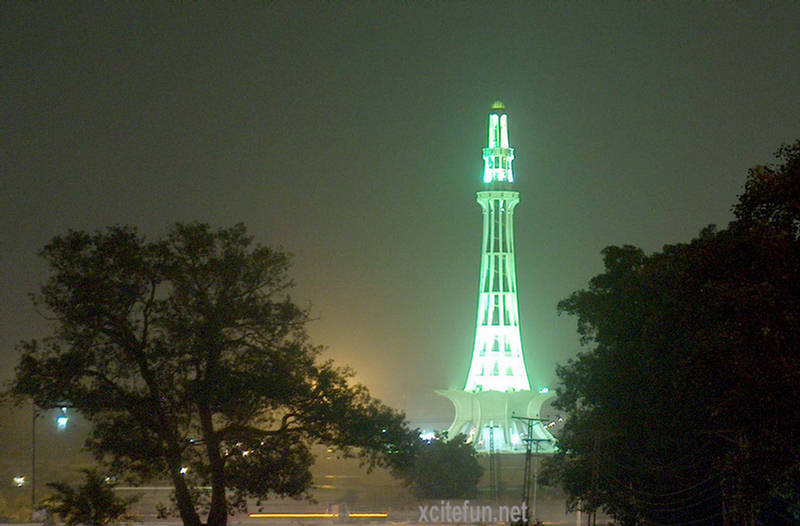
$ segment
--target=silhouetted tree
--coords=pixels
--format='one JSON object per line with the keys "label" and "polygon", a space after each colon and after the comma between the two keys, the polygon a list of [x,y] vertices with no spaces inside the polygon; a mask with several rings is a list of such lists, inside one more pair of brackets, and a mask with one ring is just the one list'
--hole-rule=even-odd
{"label": "silhouetted tree", "polygon": [[603,251],[605,272],[591,279],[588,289],[579,291],[559,303],[559,310],[576,316],[582,343],[592,347],[557,370],[561,381],[556,405],[570,415],[560,437],[560,451],[551,462],[573,504],[588,509],[603,507],[623,524],[675,523],[752,525],[760,522],[773,524],[800,519],[797,476],[800,468],[800,238],[800,141],[779,151],[782,162],[778,167],[756,167],[750,171],[743,196],[733,208],[736,219],[720,232],[710,226],[689,244],[669,245],[649,256],[635,246],[609,247]]}
{"label": "silhouetted tree", "polygon": [[477,496],[477,486],[484,469],[479,465],[476,452],[473,446],[465,441],[466,437],[462,434],[448,440],[445,435],[437,434],[433,440],[418,442],[418,449],[412,469],[405,474],[407,483],[415,497],[426,499],[469,499]]}
{"label": "silhouetted tree", "polygon": [[85,480],[83,484],[73,487],[65,483],[55,482],[46,485],[55,491],[44,503],[48,512],[59,515],[67,526],[71,526],[80,524],[90,526],[100,526],[116,523],[122,520],[129,520],[133,518],[128,512],[129,505],[134,502],[135,498],[122,498],[114,493],[114,484],[101,475],[95,470],[83,470]]}
{"label": "silhouetted tree", "polygon": [[55,238],[41,251],[52,272],[35,301],[53,317],[54,333],[44,340],[20,343],[21,356],[11,390],[16,396],[31,396],[40,408],[66,404],[82,412],[93,425],[86,445],[113,470],[143,479],[167,475],[174,486],[176,507],[186,526],[198,526],[202,499],[193,488],[210,485],[207,525],[223,526],[231,506],[244,507],[246,497],[304,496],[311,484],[312,443],[322,443],[337,447],[347,455],[358,455],[368,464],[400,468],[409,463],[416,438],[405,425],[403,416],[370,397],[364,386],[349,384],[350,372],[318,359],[320,348],[310,344],[305,331],[308,315],[287,297],[289,257],[281,251],[253,244],[242,225],[214,231],[206,224],[177,224],[163,240],[147,241],[132,227],[116,227],[97,233],[72,232]]}

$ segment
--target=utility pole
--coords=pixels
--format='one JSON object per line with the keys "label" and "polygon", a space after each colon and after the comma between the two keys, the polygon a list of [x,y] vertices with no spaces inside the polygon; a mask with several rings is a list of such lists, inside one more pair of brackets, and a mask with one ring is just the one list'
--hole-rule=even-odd
{"label": "utility pole", "polygon": [[535,515],[536,500],[536,493],[538,485],[537,480],[534,480],[533,491],[533,509],[531,506],[531,473],[534,472],[534,479],[538,478],[538,471],[533,465],[533,444],[536,443],[536,450],[537,456],[539,451],[539,444],[542,442],[549,442],[549,439],[543,439],[533,438],[533,428],[536,422],[542,423],[548,419],[535,418],[512,416],[512,418],[520,421],[526,423],[526,436],[522,439],[526,446],[526,453],[523,480],[522,501],[526,506],[529,516],[524,518],[525,524],[530,524],[531,515]]}
{"label": "utility pole", "polygon": [[492,424],[486,427],[489,429],[489,467],[490,489],[490,499],[494,501],[497,505],[497,477],[495,461],[494,432],[496,426]]}
{"label": "utility pole", "polygon": [[35,402],[32,401],[32,413],[31,436],[31,513],[32,519],[35,512],[36,490],[36,418],[39,416]]}
{"label": "utility pole", "polygon": [[502,486],[502,482],[500,460],[499,453],[495,447],[494,434],[494,429],[502,429],[502,426],[492,424],[486,427],[489,429],[489,467],[490,489],[490,498],[495,501],[496,506]]}

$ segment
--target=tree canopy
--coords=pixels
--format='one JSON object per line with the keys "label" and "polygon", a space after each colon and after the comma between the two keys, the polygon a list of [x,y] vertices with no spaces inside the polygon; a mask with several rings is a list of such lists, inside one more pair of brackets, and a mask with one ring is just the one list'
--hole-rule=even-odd
{"label": "tree canopy", "polygon": [[466,435],[460,434],[448,440],[446,434],[437,434],[434,438],[419,445],[413,464],[406,474],[407,483],[415,497],[422,499],[470,499],[476,497],[478,490],[478,484],[483,473],[483,469],[479,464],[476,451],[472,445],[466,442]]}
{"label": "tree canopy", "polygon": [[574,505],[590,510],[602,507],[622,524],[793,524],[800,519],[800,248],[800,141],[779,150],[780,165],[752,168],[739,201],[733,208],[735,219],[723,230],[707,227],[692,242],[667,246],[650,256],[633,246],[604,248],[605,272],[591,279],[589,286],[559,303],[559,310],[577,317],[580,339],[588,349],[558,369],[560,384],[556,406],[569,414],[560,439],[560,451],[551,463]]}
{"label": "tree canopy", "polygon": [[85,481],[81,485],[74,487],[62,482],[48,483],[48,486],[54,490],[54,494],[47,499],[44,504],[48,512],[60,515],[66,526],[84,525],[89,526],[100,526],[132,520],[134,517],[128,512],[128,508],[137,499],[119,497],[114,491],[115,483],[99,474],[97,470],[83,469]]}
{"label": "tree canopy", "polygon": [[[290,300],[289,256],[282,251],[254,244],[243,225],[215,230],[204,224],[176,224],[164,239],[148,241],[132,227],[115,227],[96,233],[74,232],[55,238],[40,251],[52,270],[35,301],[53,320],[53,333],[41,341],[24,341],[19,346],[21,356],[10,391],[17,396],[30,396],[39,407],[70,406],[84,414],[93,426],[86,446],[113,471],[141,480],[165,476],[174,484],[176,506],[185,526],[198,526],[205,503],[209,526],[225,525],[230,507],[244,507],[246,499],[276,495],[298,497],[306,495],[311,483],[312,444],[322,443],[339,448],[346,455],[358,455],[368,464],[400,469],[409,464],[418,437],[407,428],[402,415],[372,398],[363,386],[350,384],[351,372],[319,359],[320,348],[311,344],[305,330],[309,314]],[[195,489],[202,486],[211,486],[208,503]]]}

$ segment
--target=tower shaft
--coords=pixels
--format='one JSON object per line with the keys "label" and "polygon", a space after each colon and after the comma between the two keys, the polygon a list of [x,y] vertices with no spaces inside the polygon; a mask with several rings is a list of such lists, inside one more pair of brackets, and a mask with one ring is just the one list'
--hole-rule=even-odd
{"label": "tower shaft", "polygon": [[519,194],[515,191],[479,191],[477,200],[483,211],[483,232],[476,327],[472,359],[465,389],[469,391],[495,390],[500,391],[530,390],[530,386],[523,358],[519,322],[514,245],[513,212],[519,201]]}

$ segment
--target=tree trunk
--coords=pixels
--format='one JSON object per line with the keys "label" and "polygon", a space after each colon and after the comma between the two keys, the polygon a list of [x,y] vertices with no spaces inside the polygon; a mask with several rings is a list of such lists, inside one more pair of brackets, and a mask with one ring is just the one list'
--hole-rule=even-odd
{"label": "tree trunk", "polygon": [[175,490],[176,504],[178,508],[180,516],[183,522],[184,526],[201,526],[200,518],[195,509],[194,504],[183,474],[181,472],[181,460],[179,455],[175,455],[168,458],[170,472]]}
{"label": "tree trunk", "polygon": [[224,466],[224,460],[220,455],[219,442],[214,432],[211,412],[207,406],[201,405],[199,409],[200,419],[206,445],[206,450],[209,463],[211,490],[211,502],[207,522],[207,526],[227,526],[227,505]]}

